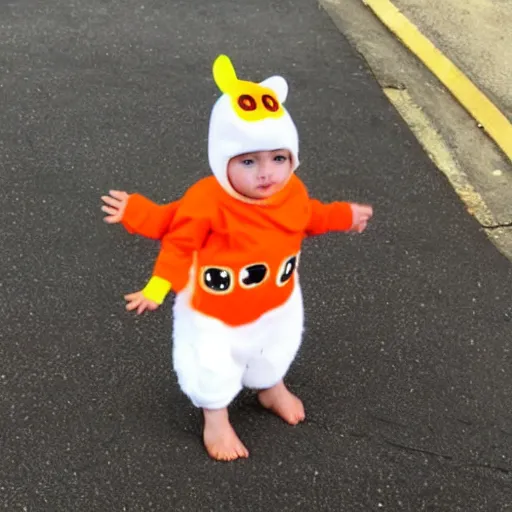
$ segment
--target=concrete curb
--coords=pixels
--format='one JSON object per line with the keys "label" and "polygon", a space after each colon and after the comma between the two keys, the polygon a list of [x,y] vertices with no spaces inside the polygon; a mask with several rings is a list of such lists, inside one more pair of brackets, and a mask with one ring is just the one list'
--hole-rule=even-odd
{"label": "concrete curb", "polygon": [[428,117],[413,101],[406,90],[399,90],[385,87],[384,92],[390,101],[408,125],[424,149],[440,171],[444,174],[460,198],[466,206],[468,212],[476,218],[490,239],[506,257],[512,261],[512,245],[510,239],[510,235],[505,228],[500,228],[495,217],[482,197],[477,191],[452,155],[449,147],[438,133]]}
{"label": "concrete curb", "polygon": [[382,23],[412,52],[425,64],[487,133],[494,141],[508,158],[512,162],[512,125],[505,116],[469,78],[434,45],[431,41],[420,32],[418,28],[403,15],[393,3],[388,0],[362,0],[364,4],[368,6]]}

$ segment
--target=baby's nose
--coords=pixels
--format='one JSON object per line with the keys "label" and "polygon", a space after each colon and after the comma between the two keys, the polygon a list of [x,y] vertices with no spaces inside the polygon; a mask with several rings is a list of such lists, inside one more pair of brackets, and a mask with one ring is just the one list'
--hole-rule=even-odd
{"label": "baby's nose", "polygon": [[272,172],[271,167],[267,165],[264,164],[260,166],[258,176],[259,179],[264,181],[268,180],[271,176]]}

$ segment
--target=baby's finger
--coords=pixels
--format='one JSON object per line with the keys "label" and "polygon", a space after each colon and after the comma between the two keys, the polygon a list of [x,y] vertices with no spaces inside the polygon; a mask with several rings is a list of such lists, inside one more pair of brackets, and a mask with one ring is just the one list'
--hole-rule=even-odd
{"label": "baby's finger", "polygon": [[110,196],[102,196],[101,199],[107,204],[114,207],[119,208],[121,201]]}
{"label": "baby's finger", "polygon": [[110,189],[109,193],[111,196],[121,201],[125,199],[128,195],[125,191],[111,190]]}
{"label": "baby's finger", "polygon": [[125,300],[130,301],[132,301],[139,298],[140,300],[140,297],[139,292],[136,292],[132,293],[124,295]]}
{"label": "baby's finger", "polygon": [[102,211],[112,216],[116,216],[118,214],[118,210],[114,208],[107,206],[103,205],[101,208]]}
{"label": "baby's finger", "polygon": [[147,306],[147,303],[144,301],[142,301],[138,308],[137,313],[138,315],[142,314],[145,310]]}
{"label": "baby's finger", "polygon": [[128,311],[132,311],[138,307],[138,304],[134,301],[133,301],[126,304],[125,309]]}
{"label": "baby's finger", "polygon": [[111,216],[105,216],[103,220],[107,223],[111,224],[113,223],[117,223],[121,220],[120,219],[118,215],[115,215]]}
{"label": "baby's finger", "polygon": [[136,299],[131,301],[126,305],[126,309],[129,311],[132,311],[137,308],[138,308],[141,303],[141,301],[140,299]]}

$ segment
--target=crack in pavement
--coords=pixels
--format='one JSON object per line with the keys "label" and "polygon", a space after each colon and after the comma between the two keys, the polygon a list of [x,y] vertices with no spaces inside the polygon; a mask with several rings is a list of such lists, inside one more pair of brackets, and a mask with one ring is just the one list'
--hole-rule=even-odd
{"label": "crack in pavement", "polygon": [[[394,442],[382,437],[385,443],[396,448],[410,452],[415,452],[438,457],[445,460],[453,461],[455,457],[448,455],[431,450],[422,449],[409,446]],[[481,468],[499,472],[508,475],[512,473],[512,469],[503,466],[495,465],[487,463],[465,463],[455,466],[458,468],[468,468],[470,467]]]}
{"label": "crack in pavement", "polygon": [[512,473],[512,470],[508,468],[501,466],[483,463],[467,463],[455,467],[460,468],[475,467],[480,468],[487,469],[503,473],[508,475]]}
{"label": "crack in pavement", "polygon": [[494,225],[487,225],[481,224],[481,225],[484,229],[493,230],[505,228],[511,228],[512,226],[512,221],[507,223],[502,223]]}
{"label": "crack in pavement", "polygon": [[453,460],[453,456],[447,455],[437,452],[430,450],[423,449],[412,447],[391,441],[383,436],[381,436],[385,443],[391,446],[408,451],[415,452],[424,453],[424,454],[436,456],[446,460]]}

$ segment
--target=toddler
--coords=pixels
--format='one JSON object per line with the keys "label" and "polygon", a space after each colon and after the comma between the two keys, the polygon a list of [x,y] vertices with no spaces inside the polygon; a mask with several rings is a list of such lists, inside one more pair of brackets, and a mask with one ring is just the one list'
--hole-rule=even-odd
{"label": "toddler", "polygon": [[161,241],[161,248],[150,280],[143,290],[126,296],[128,310],[155,310],[172,289],[176,294],[173,310],[173,363],[181,389],[204,414],[203,442],[208,453],[214,459],[226,461],[248,456],[248,451],[229,423],[228,406],[244,386],[257,389],[260,403],[292,426],[306,419],[302,401],[288,390],[283,380],[300,347],[304,320],[303,306],[298,270],[302,239],[332,231],[363,231],[372,215],[371,206],[342,202],[326,204],[310,198],[304,185],[294,173],[298,166],[298,134],[290,115],[283,105],[289,91],[283,77],[273,76],[258,84],[238,79],[229,57],[221,55],[213,63],[213,77],[222,94],[213,107],[210,120],[208,150],[210,166],[213,174],[192,186],[179,201],[160,206],[140,195],[115,190],[103,197],[106,223],[121,222],[128,231]]}

